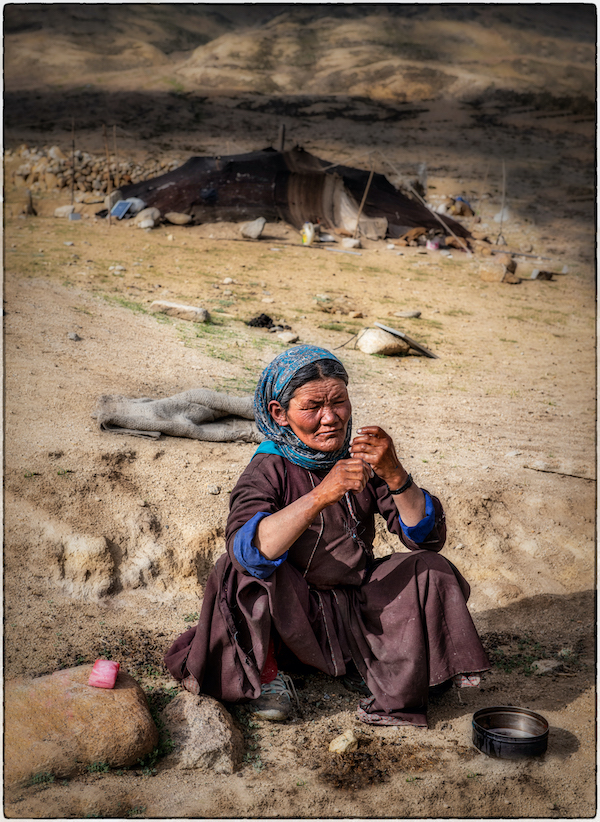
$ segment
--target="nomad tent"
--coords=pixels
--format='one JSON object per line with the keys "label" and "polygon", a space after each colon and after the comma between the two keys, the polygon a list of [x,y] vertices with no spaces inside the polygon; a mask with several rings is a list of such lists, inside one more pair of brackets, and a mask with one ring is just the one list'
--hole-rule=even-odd
{"label": "nomad tent", "polygon": [[[470,237],[469,232],[457,222],[446,216],[435,217],[425,206],[401,193],[383,175],[370,172],[324,161],[300,148],[284,152],[268,149],[247,154],[213,157],[193,157],[177,169],[155,178],[120,188],[124,198],[137,197],[164,214],[170,212],[187,213],[195,224],[222,221],[250,221],[262,216],[268,221],[280,219],[300,229],[305,222],[319,224],[329,231],[350,235],[354,234],[359,216],[359,234],[374,239],[386,237],[398,238],[417,226],[442,232],[446,225],[457,237]],[[366,191],[366,200],[360,209]]]}

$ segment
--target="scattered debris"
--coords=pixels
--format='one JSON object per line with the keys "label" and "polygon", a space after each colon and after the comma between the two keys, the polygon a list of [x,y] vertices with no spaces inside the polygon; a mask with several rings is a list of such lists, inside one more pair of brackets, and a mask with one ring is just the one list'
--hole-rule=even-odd
{"label": "scattered debris", "polygon": [[209,313],[206,309],[198,307],[157,300],[151,304],[149,310],[154,313],[161,313],[181,319],[199,323],[205,323],[210,321],[210,317]]}
{"label": "scattered debris", "polygon": [[221,487],[217,485],[211,485],[207,487],[207,492],[212,495],[219,495],[221,491]]}
{"label": "scattered debris", "polygon": [[82,338],[75,332],[69,332],[67,336],[69,337],[67,338],[73,341],[81,341]]}
{"label": "scattered debris", "polygon": [[531,666],[532,669],[536,675],[541,675],[552,672],[561,667],[562,663],[556,660],[550,659],[541,659],[533,662]]}
{"label": "scattered debris", "polygon": [[247,325],[253,327],[266,328],[270,328],[274,325],[272,318],[262,312],[261,314],[253,318],[247,322]]}

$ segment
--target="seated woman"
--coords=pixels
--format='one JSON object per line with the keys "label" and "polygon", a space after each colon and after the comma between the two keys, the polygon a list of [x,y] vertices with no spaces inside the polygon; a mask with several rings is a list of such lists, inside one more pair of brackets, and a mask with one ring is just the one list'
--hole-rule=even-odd
{"label": "seated woman", "polygon": [[[164,660],[172,674],[194,693],[205,693],[227,702],[249,701],[250,707],[262,718],[284,719],[290,712],[289,679],[278,671],[278,661],[292,659],[335,677],[344,677],[365,694],[357,709],[358,718],[368,724],[425,726],[429,688],[453,681],[460,686],[479,684],[477,673],[490,667],[467,608],[468,584],[453,565],[438,554],[446,540],[444,514],[439,500],[417,486],[398,459],[392,438],[378,426],[362,427],[351,442],[351,406],[347,391],[348,376],[341,362],[331,352],[312,346],[298,346],[279,355],[263,372],[255,393],[255,420],[265,438],[232,492],[226,533],[227,553],[219,558],[207,581],[199,624],[185,632],[170,648]],[[376,513],[382,514],[388,528],[410,550],[375,559],[372,548]]]}

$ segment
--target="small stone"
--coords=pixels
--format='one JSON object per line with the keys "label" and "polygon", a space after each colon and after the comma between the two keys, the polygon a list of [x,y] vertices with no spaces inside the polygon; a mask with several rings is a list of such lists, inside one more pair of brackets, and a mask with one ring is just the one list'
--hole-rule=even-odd
{"label": "small stone", "polygon": [[359,238],[351,238],[347,237],[343,238],[341,244],[343,248],[349,249],[360,248],[362,247],[361,242]]}
{"label": "small stone", "polygon": [[176,212],[168,212],[165,214],[165,218],[169,223],[182,226],[187,225],[192,222],[192,217],[188,214]]}
{"label": "small stone", "polygon": [[69,337],[67,338],[73,341],[80,341],[82,338],[75,332],[69,332],[67,336]]}
{"label": "small stone", "polygon": [[293,332],[289,331],[284,331],[277,334],[278,339],[282,340],[285,343],[291,344],[297,342],[299,339],[299,335]]}
{"label": "small stone", "polygon": [[522,452],[518,450],[513,450],[515,451],[507,452],[504,457],[511,458],[521,455]]}
{"label": "small stone", "polygon": [[229,289],[225,289],[223,292],[223,295],[226,296],[231,296],[233,293],[233,291]]}
{"label": "small stone", "polygon": [[358,746],[358,740],[353,731],[352,730],[348,730],[331,741],[328,747],[330,752],[341,753],[351,752],[357,750]]}
{"label": "small stone", "polygon": [[142,220],[136,225],[141,229],[151,229],[155,227],[155,221],[150,218],[146,218]]}
{"label": "small stone", "polygon": [[355,319],[362,318],[364,317],[363,313],[359,311],[352,311],[354,312],[350,312],[350,317]]}
{"label": "small stone", "polygon": [[264,297],[266,298],[262,298],[261,302],[264,303],[271,304],[275,302],[275,301],[273,298],[269,297]]}
{"label": "small stone", "polygon": [[207,492],[212,495],[219,495],[221,491],[221,487],[217,485],[211,485],[207,487]]}
{"label": "small stone", "polygon": [[251,239],[258,239],[261,235],[266,224],[266,218],[260,217],[253,221],[246,223],[241,226],[240,231],[243,237]]}
{"label": "small stone", "polygon": [[66,241],[68,242],[64,242],[64,245],[69,247],[74,246],[74,242],[72,241]]}
{"label": "small stone", "polygon": [[413,311],[395,312],[394,311],[393,316],[404,318],[419,318],[421,315],[421,311],[417,310],[411,310]]}
{"label": "small stone", "polygon": [[230,277],[225,277],[222,282],[225,285],[229,285],[234,283],[234,280]]}
{"label": "small stone", "polygon": [[167,236],[167,240],[172,242],[175,239],[173,234],[168,234]]}
{"label": "small stone", "polygon": [[156,300],[150,305],[149,310],[153,313],[161,313],[181,319],[193,322],[210,322],[210,317],[209,312],[203,308],[192,306],[179,304],[160,300]]}

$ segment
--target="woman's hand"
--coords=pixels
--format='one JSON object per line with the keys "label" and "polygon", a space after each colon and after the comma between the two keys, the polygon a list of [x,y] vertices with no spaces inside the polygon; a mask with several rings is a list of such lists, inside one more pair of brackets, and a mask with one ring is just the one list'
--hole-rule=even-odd
{"label": "woman's hand", "polygon": [[[397,489],[403,486],[408,478],[408,473],[401,464],[397,456],[394,444],[391,438],[384,430],[377,426],[366,426],[359,429],[350,446],[350,452],[353,457],[358,457],[370,465],[375,473],[386,482],[390,489]],[[408,489],[401,494],[392,496],[404,524],[410,526],[418,524],[425,515],[425,498],[422,491],[416,484],[412,484]]]}
{"label": "woman's hand", "polygon": [[351,457],[358,457],[370,465],[375,473],[385,481],[390,488],[398,488],[405,482],[407,475],[398,458],[392,439],[384,430],[377,426],[366,426],[359,429],[350,446]]}
{"label": "woman's hand", "polygon": [[371,468],[365,461],[358,457],[338,461],[327,475],[315,488],[286,507],[261,520],[255,533],[254,543],[263,556],[271,560],[276,559],[286,552],[304,531],[308,528],[323,509],[336,503],[349,491],[360,493],[373,475]]}
{"label": "woman's hand", "polygon": [[368,481],[373,475],[371,468],[362,458],[353,457],[338,461],[327,475],[312,493],[321,507],[326,507],[337,502],[349,491],[359,493],[363,491]]}

